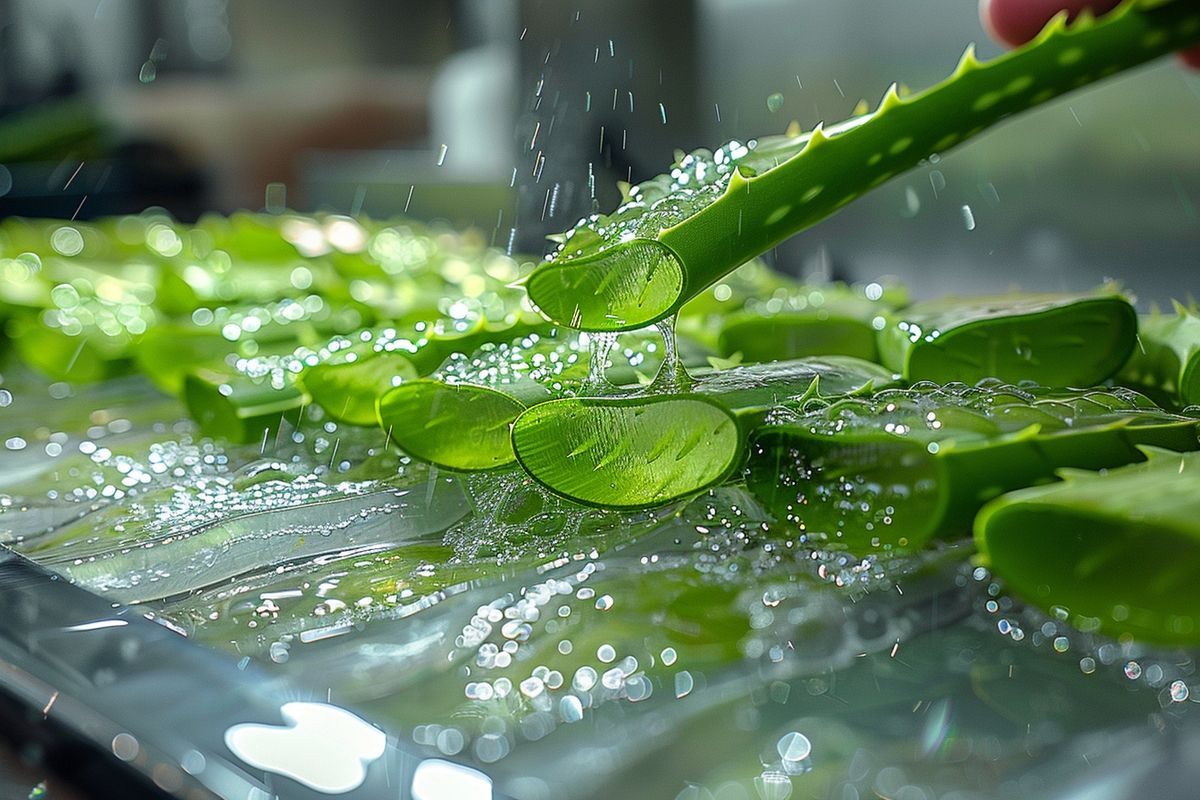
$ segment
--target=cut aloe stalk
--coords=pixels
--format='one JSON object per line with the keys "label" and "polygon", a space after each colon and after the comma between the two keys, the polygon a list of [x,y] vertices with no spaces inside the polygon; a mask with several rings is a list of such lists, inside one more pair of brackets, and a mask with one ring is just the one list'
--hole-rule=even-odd
{"label": "cut aloe stalk", "polygon": [[373,425],[377,422],[376,407],[379,398],[402,382],[416,379],[419,375],[417,367],[406,354],[399,352],[376,352],[370,344],[361,344],[339,352],[329,359],[305,370],[298,381],[313,403],[322,407],[330,417],[340,422],[363,426]]}
{"label": "cut aloe stalk", "polygon": [[284,417],[295,424],[307,398],[300,388],[289,382],[281,386],[273,386],[269,380],[258,381],[241,374],[200,367],[187,375],[184,384],[183,397],[191,415],[205,435],[238,443],[265,441],[276,434]]}
{"label": "cut aloe stalk", "polygon": [[1031,381],[1045,386],[1084,387],[1095,385],[1114,374],[1129,356],[1136,343],[1137,318],[1127,299],[1114,292],[1104,291],[1087,294],[1019,294],[966,298],[947,298],[917,303],[893,315],[879,337],[881,362],[904,375],[909,381],[960,382],[971,384],[991,377],[1008,382]]}
{"label": "cut aloe stalk", "polygon": [[548,332],[550,328],[544,321],[522,317],[492,324],[482,319],[464,330],[459,330],[447,320],[422,325],[422,332],[411,332],[411,347],[389,349],[384,346],[385,339],[356,345],[304,370],[300,382],[310,398],[336,420],[354,425],[371,426],[378,422],[377,405],[384,395],[405,381],[428,375],[457,353],[468,355],[486,345]]}
{"label": "cut aloe stalk", "polygon": [[510,464],[515,459],[509,437],[512,424],[529,405],[546,400],[551,396],[547,388],[534,381],[525,379],[493,387],[471,384],[456,384],[433,379],[420,379],[403,384],[382,395],[378,402],[378,421],[395,443],[409,455],[445,468],[460,470],[486,470]]}
{"label": "cut aloe stalk", "polygon": [[754,148],[734,141],[716,152],[698,151],[680,159],[671,172],[627,190],[625,201],[613,214],[588,216],[563,236],[558,251],[531,274],[526,285],[532,300],[551,320],[588,331],[636,329],[675,313],[685,302],[744,262],[820,220],[934,153],[944,152],[1010,116],[1089,83],[1200,40],[1200,7],[1187,0],[1129,0],[1099,20],[1085,14],[1069,25],[1063,11],[1030,44],[982,65],[969,47],[951,77],[921,93],[902,99],[893,84],[875,111],[811,133],[758,139]]}
{"label": "cut aloe stalk", "polygon": [[1138,345],[1120,374],[1121,379],[1165,392],[1181,405],[1200,404],[1200,316],[1177,303],[1174,314],[1154,314],[1142,316],[1139,321]]}
{"label": "cut aloe stalk", "polygon": [[745,431],[757,424],[771,407],[787,398],[817,393],[836,394],[865,390],[892,382],[893,375],[880,367],[851,357],[801,360],[739,368],[699,375],[694,392],[616,397],[582,397],[553,400],[532,407],[516,418],[511,439],[519,463],[533,478],[561,496],[589,505],[619,508],[643,508],[669,502],[725,481],[743,463]]}
{"label": "cut aloe stalk", "polygon": [[852,288],[837,284],[825,287],[813,287],[780,303],[783,307],[775,312],[768,303],[764,308],[749,309],[730,316],[721,328],[718,338],[718,351],[727,357],[739,353],[745,362],[782,360],[821,355],[846,355],[873,361],[878,361],[877,332],[885,323],[884,315],[896,307],[880,298],[868,299],[861,287]]}
{"label": "cut aloe stalk", "polygon": [[1148,461],[1103,473],[1065,471],[1061,483],[1012,492],[986,505],[974,524],[980,559],[1019,597],[1056,615],[1065,613],[1076,627],[1162,644],[1193,646],[1200,644],[1200,455],[1145,448]]}
{"label": "cut aloe stalk", "polygon": [[1198,448],[1197,419],[1165,412],[1134,391],[1023,390],[994,383],[977,387],[920,385],[910,390],[884,391],[869,399],[855,398],[795,405],[795,416],[783,424],[762,426],[753,442],[747,481],[750,488],[774,515],[853,548],[887,546],[916,550],[937,534],[964,534],[980,505],[1004,491],[1051,480],[1059,467],[1104,468],[1141,460],[1138,444],[1151,444],[1182,450]]}
{"label": "cut aloe stalk", "polygon": [[[611,352],[595,340],[535,336],[507,345],[486,346],[469,359],[456,358],[449,361],[435,379],[407,382],[381,396],[378,408],[379,423],[398,446],[412,457],[455,470],[479,470],[507,466],[516,460],[508,432],[516,418],[530,406],[567,394],[619,392],[647,384],[662,364],[663,343],[651,333],[616,335]],[[680,363],[689,366],[702,365],[710,352],[684,339],[680,343]],[[593,364],[596,358],[605,358],[604,370]]]}
{"label": "cut aloe stalk", "polygon": [[699,294],[682,308],[675,330],[711,347],[720,356],[743,364],[824,355],[846,355],[877,361],[876,331],[884,325],[884,315],[907,303],[907,293],[901,287],[879,285],[803,284],[773,272],[758,262],[749,262]]}

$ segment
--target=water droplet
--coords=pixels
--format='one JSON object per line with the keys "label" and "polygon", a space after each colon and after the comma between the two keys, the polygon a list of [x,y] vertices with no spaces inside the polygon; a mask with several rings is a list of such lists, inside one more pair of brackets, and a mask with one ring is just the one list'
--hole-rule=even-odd
{"label": "water droplet", "polygon": [[582,720],[583,716],[583,707],[579,698],[573,694],[565,696],[560,700],[559,707],[559,714],[563,721],[567,723],[573,723]]}
{"label": "water droplet", "polygon": [[595,686],[598,677],[595,668],[588,666],[584,666],[577,670],[572,680],[572,686],[576,691],[585,692],[589,691]]}
{"label": "water droplet", "polygon": [[616,657],[615,649],[610,644],[602,644],[597,650],[597,658],[604,663],[611,663]]}
{"label": "water droplet", "polygon": [[1136,680],[1142,676],[1142,667],[1135,661],[1128,661],[1124,667],[1124,673],[1129,680]]}
{"label": "water droplet", "polygon": [[766,103],[768,110],[772,113],[778,112],[784,106],[784,96],[780,93],[776,92],[767,97]]}
{"label": "water droplet", "polygon": [[677,661],[677,654],[674,648],[668,647],[661,651],[661,657],[662,663],[666,666],[671,666]]}
{"label": "water droplet", "polygon": [[777,744],[777,750],[781,758],[787,761],[801,761],[809,757],[811,753],[811,742],[807,737],[797,731],[792,731],[781,737]]}
{"label": "water droplet", "polygon": [[677,698],[682,698],[691,693],[694,687],[694,681],[693,677],[689,671],[683,670],[675,674],[674,682],[675,694]]}
{"label": "water droplet", "polygon": [[1169,689],[1171,699],[1175,702],[1183,702],[1188,699],[1190,693],[1189,688],[1185,682],[1181,680],[1177,680],[1172,682]]}
{"label": "water droplet", "polygon": [[754,785],[757,793],[762,800],[788,800],[792,795],[793,787],[789,776],[781,772],[773,770],[767,770],[754,779]]}
{"label": "water droplet", "polygon": [[977,225],[972,210],[969,205],[964,204],[961,209],[962,216],[965,227],[969,231],[973,231]]}

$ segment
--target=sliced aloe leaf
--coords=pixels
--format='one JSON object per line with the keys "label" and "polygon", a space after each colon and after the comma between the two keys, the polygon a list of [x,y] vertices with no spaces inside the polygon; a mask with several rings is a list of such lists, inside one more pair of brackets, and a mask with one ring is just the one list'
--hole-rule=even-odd
{"label": "sliced aloe leaf", "polygon": [[1111,391],[1025,390],[992,382],[978,386],[922,384],[908,390],[887,390],[870,397],[792,404],[781,423],[760,428],[751,448],[747,485],[775,516],[854,548],[884,546],[917,549],[935,535],[967,532],[972,516],[984,502],[1008,490],[1051,480],[1059,467],[1106,468],[1141,460],[1137,445],[1152,444],[1186,451],[1198,448],[1197,419],[1160,410],[1142,395],[1126,390]]}
{"label": "sliced aloe leaf", "polygon": [[882,363],[902,373],[908,381],[961,382],[972,384],[991,377],[1008,382],[1030,381],[1047,386],[1090,387],[1108,378],[1126,361],[1136,342],[1136,315],[1130,303],[1118,293],[1106,290],[1087,294],[1019,294],[964,298],[949,297],[914,304],[892,316],[878,338]]}
{"label": "sliced aloe leaf", "polygon": [[780,309],[776,311],[770,302],[730,316],[721,328],[718,339],[718,351],[727,356],[740,352],[745,362],[794,359],[806,356],[843,355],[874,361],[878,359],[877,330],[884,325],[884,314],[896,307],[882,301],[882,293],[874,300],[868,298],[861,287],[852,288],[835,284],[827,287],[809,287],[808,291],[779,302]]}
{"label": "sliced aloe leaf", "polygon": [[338,421],[361,426],[374,425],[377,421],[376,406],[380,397],[403,381],[413,380],[418,377],[418,369],[409,356],[401,352],[376,351],[370,343],[364,343],[339,351],[332,357],[305,370],[297,381],[315,404],[321,406],[329,416]]}
{"label": "sliced aloe leaf", "polygon": [[[469,357],[454,356],[433,379],[410,382],[388,392],[379,402],[379,421],[392,441],[412,457],[452,469],[465,470],[489,469],[511,464],[515,459],[508,431],[517,418],[528,406],[568,393],[598,392],[624,385],[635,387],[648,382],[661,364],[663,347],[659,337],[645,333],[615,336],[611,351],[598,341],[575,335],[564,337],[532,335],[511,343],[488,343]],[[680,359],[689,366],[704,362],[699,354]],[[595,366],[596,359],[604,359],[604,371]]]}
{"label": "sliced aloe leaf", "polygon": [[559,399],[533,406],[518,417],[512,431],[512,446],[522,467],[535,479],[559,495],[590,505],[618,508],[640,508],[658,505],[703,490],[728,478],[743,463],[745,431],[762,418],[766,410],[785,398],[817,392],[859,391],[891,380],[893,375],[878,366],[851,358],[802,360],[737,368],[700,375],[693,392],[615,397],[583,397]]}
{"label": "sliced aloe leaf", "polygon": [[1200,404],[1200,316],[1177,303],[1174,314],[1154,314],[1142,316],[1139,321],[1138,344],[1120,374],[1120,379],[1164,391],[1182,405]]}
{"label": "sliced aloe leaf", "polygon": [[558,251],[531,274],[526,286],[532,300],[551,320],[585,330],[633,330],[675,313],[685,302],[744,262],[821,219],[929,156],[952,148],[1003,119],[1093,81],[1200,40],[1200,9],[1185,0],[1129,0],[1099,20],[1084,14],[1068,26],[1066,12],[1056,17],[1032,43],[982,65],[969,47],[952,76],[928,90],[902,99],[893,84],[875,111],[811,133],[759,138],[753,148],[734,141],[714,153],[699,150],[680,159],[669,173],[627,190],[625,202],[612,214],[588,216],[563,236]]}
{"label": "sliced aloe leaf", "polygon": [[804,284],[774,272],[757,262],[749,262],[696,296],[681,309],[675,330],[711,347],[723,358],[749,363],[824,355],[847,355],[872,360],[877,360],[876,332],[884,323],[884,315],[908,302],[906,291],[899,287],[878,284],[848,286],[842,283]]}
{"label": "sliced aloe leaf", "polygon": [[458,384],[432,379],[421,379],[402,384],[383,394],[378,400],[378,422],[401,449],[419,459],[447,468],[459,470],[486,470],[510,464],[514,458],[509,432],[514,421],[528,405],[549,398],[549,391],[539,383],[526,379],[494,387],[471,384]]}
{"label": "sliced aloe leaf", "polygon": [[1066,613],[1076,627],[1163,644],[1195,646],[1200,643],[1200,454],[1145,448],[1148,461],[1099,474],[1066,470],[1063,482],[1009,493],[985,506],[974,523],[980,559],[1020,598],[1055,613]]}
{"label": "sliced aloe leaf", "polygon": [[119,374],[128,368],[127,361],[133,338],[127,334],[111,336],[94,329],[86,332],[69,333],[59,328],[47,327],[37,320],[26,317],[20,317],[8,323],[7,330],[18,355],[24,363],[53,379],[83,382],[94,382]]}
{"label": "sliced aloe leaf", "polygon": [[276,387],[268,380],[256,380],[239,373],[206,368],[199,368],[188,374],[184,382],[183,398],[191,415],[205,435],[238,443],[262,441],[273,437],[280,427],[282,418],[289,418],[294,424],[303,406],[307,403],[307,397],[300,388],[288,381]]}

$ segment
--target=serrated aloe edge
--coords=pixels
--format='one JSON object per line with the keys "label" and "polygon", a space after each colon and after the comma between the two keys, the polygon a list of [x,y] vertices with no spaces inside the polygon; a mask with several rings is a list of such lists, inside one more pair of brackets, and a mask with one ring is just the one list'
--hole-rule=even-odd
{"label": "serrated aloe edge", "polygon": [[552,321],[583,330],[626,330],[639,328],[674,314],[688,300],[740,264],[829,215],[933,153],[945,152],[1006,118],[1072,90],[1200,40],[1200,7],[1186,0],[1129,0],[1099,19],[1085,13],[1069,24],[1063,11],[1030,44],[983,64],[969,47],[951,77],[927,90],[903,99],[893,84],[874,112],[793,136],[761,137],[754,148],[733,141],[714,154],[700,150],[679,160],[672,172],[629,189],[625,203],[610,215],[588,217],[564,235],[556,253],[529,276],[526,287],[532,300]]}
{"label": "serrated aloe edge", "polygon": [[1148,461],[1103,473],[1065,471],[1063,482],[1014,492],[991,502],[979,514],[974,527],[980,562],[1002,579],[1009,589],[1028,602],[1069,619],[1076,627],[1160,644],[1193,646],[1200,642],[1200,452],[1181,453],[1145,447]]}
{"label": "serrated aloe edge", "polygon": [[1138,445],[1157,445],[1182,451],[1200,448],[1197,418],[1164,412],[1140,394],[1127,390],[1058,390],[1019,388],[992,381],[976,386],[919,384],[913,388],[882,391],[869,398],[846,398],[785,404],[777,423],[759,427],[752,444],[746,484],[775,517],[795,524],[831,543],[861,552],[883,546],[916,550],[938,535],[963,535],[981,504],[1005,491],[1051,480],[1061,467],[1100,469],[1142,460]]}

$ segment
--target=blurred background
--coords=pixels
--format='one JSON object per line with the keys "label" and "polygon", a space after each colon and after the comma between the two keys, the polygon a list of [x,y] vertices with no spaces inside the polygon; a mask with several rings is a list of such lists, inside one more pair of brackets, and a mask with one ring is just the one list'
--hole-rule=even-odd
{"label": "blurred background", "polygon": [[[847,117],[860,97],[874,104],[894,79],[919,90],[949,74],[967,42],[977,42],[983,58],[1001,52],[982,33],[974,0],[615,0],[567,3],[560,0],[253,0],[0,0],[0,214],[87,218],[160,206],[187,221],[208,210],[323,210],[388,217],[400,214],[481,227],[499,247],[541,254],[546,234],[568,228],[583,214],[616,205],[616,180],[641,180],[668,169],[674,152],[781,131],[794,119],[806,127]],[[1200,77],[1167,60],[1019,118],[900,177],[769,255],[782,269],[819,278],[865,279],[895,274],[922,296],[947,292],[1084,289],[1110,277],[1121,279],[1147,304],[1192,294],[1200,251]]]}

